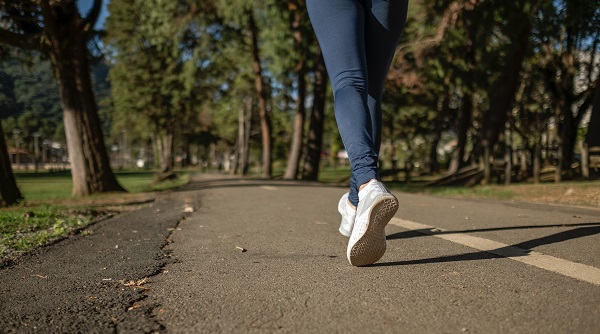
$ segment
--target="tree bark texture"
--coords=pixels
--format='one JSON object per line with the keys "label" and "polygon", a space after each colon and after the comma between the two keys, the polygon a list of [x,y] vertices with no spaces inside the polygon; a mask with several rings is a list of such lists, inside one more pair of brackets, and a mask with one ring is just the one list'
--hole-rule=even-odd
{"label": "tree bark texture", "polygon": [[244,105],[239,108],[238,115],[238,136],[236,158],[234,167],[232,170],[234,174],[246,175],[248,171],[248,158],[249,140],[249,136],[251,121],[252,98],[248,97],[244,99]]}
{"label": "tree bark texture", "polygon": [[262,164],[263,176],[266,178],[272,178],[272,133],[270,115],[267,109],[267,93],[265,88],[260,55],[260,51],[258,43],[258,28],[255,21],[252,9],[248,9],[246,13],[248,18],[248,26],[252,45],[253,67],[255,78],[255,88],[258,96],[262,141]]}
{"label": "tree bark texture", "polygon": [[240,173],[245,176],[248,172],[249,167],[248,163],[249,153],[250,132],[251,128],[252,108],[252,102],[253,102],[251,97],[247,97],[245,100],[244,116],[243,125],[243,136],[241,144],[239,165]]}
{"label": "tree bark texture", "polygon": [[317,56],[317,61],[314,82],[313,104],[310,119],[310,123],[308,135],[307,149],[307,153],[303,169],[302,180],[311,180],[316,181],[318,177],[321,155],[321,150],[323,139],[324,115],[326,98],[327,80],[327,73],[322,54],[320,49],[318,49]]}
{"label": "tree bark texture", "polygon": [[170,126],[161,131],[159,130],[157,131],[158,135],[157,143],[160,154],[160,165],[159,178],[162,179],[170,178],[173,174],[174,166],[174,156],[173,152],[174,148],[174,133],[173,128]]}
{"label": "tree bark texture", "polygon": [[297,179],[299,164],[301,156],[304,136],[305,111],[306,83],[304,70],[302,70],[297,73],[298,77],[298,89],[297,110],[295,114],[292,139],[285,173],[284,175],[284,179],[293,180]]}
{"label": "tree bark texture", "polygon": [[238,131],[236,147],[234,155],[234,164],[230,174],[234,175],[237,174],[241,174],[240,169],[241,171],[241,156],[243,152],[244,138],[245,140],[244,129],[245,129],[244,125],[245,111],[243,107],[238,108]]}
{"label": "tree bark texture", "polygon": [[44,17],[44,27],[48,41],[47,53],[52,63],[59,89],[64,118],[64,122],[72,174],[73,184],[72,194],[78,196],[101,192],[124,191],[112,172],[102,133],[90,77],[86,32],[81,30],[81,19],[73,1],[53,2],[46,0],[41,2],[42,13]]}
{"label": "tree bark texture", "polygon": [[296,75],[298,82],[298,97],[296,100],[296,114],[294,117],[294,128],[292,136],[292,141],[288,158],[287,164],[283,178],[287,180],[294,180],[298,178],[298,168],[300,165],[300,157],[302,154],[302,147],[304,140],[304,120],[306,117],[306,108],[305,104],[306,96],[306,68],[302,48],[303,38],[300,25],[301,15],[300,10],[294,10],[292,25],[292,29],[294,37],[294,45],[298,54],[298,62],[295,69]]}
{"label": "tree bark texture", "polygon": [[12,171],[10,158],[2,126],[0,122],[0,207],[11,205],[18,203],[23,197],[17,185]]}

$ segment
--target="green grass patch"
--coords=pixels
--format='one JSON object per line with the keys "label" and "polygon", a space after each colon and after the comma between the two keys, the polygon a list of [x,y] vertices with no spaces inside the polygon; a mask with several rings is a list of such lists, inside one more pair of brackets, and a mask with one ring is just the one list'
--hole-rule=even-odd
{"label": "green grass patch", "polygon": [[15,255],[22,253],[34,247],[38,247],[63,237],[71,232],[75,229],[84,227],[94,220],[98,218],[102,213],[80,207],[71,207],[44,204],[34,207],[21,207],[5,208],[0,211],[0,257]]}
{"label": "green grass patch", "polygon": [[19,188],[24,196],[26,200],[30,201],[62,199],[71,197],[72,183],[70,175],[65,173],[47,173],[31,174],[15,173],[16,180]]}
{"label": "green grass patch", "polygon": [[[17,255],[36,247],[44,245],[68,235],[75,230],[83,228],[95,220],[107,215],[104,208],[95,206],[95,210],[91,210],[91,205],[81,205],[81,199],[90,202],[118,196],[126,197],[129,194],[98,194],[80,199],[71,197],[72,183],[69,172],[58,172],[56,173],[15,173],[17,183],[25,198],[25,203],[15,207],[0,209],[0,258]],[[124,171],[115,173],[121,185],[131,194],[170,190],[188,183],[190,171],[177,172],[178,178],[158,183],[154,183],[155,173],[148,171]]]}
{"label": "green grass patch", "polygon": [[348,182],[350,177],[350,166],[345,166],[343,167],[339,167],[333,168],[333,167],[321,169],[319,173],[319,177],[318,178],[320,182],[327,183],[333,183]]}
{"label": "green grass patch", "polygon": [[[26,200],[31,201],[58,200],[61,199],[71,198],[72,182],[70,174],[65,172],[57,173],[17,173],[15,174],[18,185]],[[178,178],[174,180],[170,180],[154,184],[155,173],[148,171],[133,171],[131,172],[115,172],[116,176],[119,182],[128,192],[134,193],[158,191],[162,191],[176,188],[185,184],[188,182],[190,172],[186,171],[181,172],[177,172]]]}

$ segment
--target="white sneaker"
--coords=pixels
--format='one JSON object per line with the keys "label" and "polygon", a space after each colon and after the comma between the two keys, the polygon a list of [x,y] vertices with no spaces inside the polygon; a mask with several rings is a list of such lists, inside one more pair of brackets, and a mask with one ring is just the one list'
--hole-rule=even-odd
{"label": "white sneaker", "polygon": [[354,266],[362,266],[374,263],[382,257],[386,250],[386,240],[385,227],[397,211],[399,206],[397,198],[379,181],[373,180],[359,193],[360,200],[357,209],[357,214],[350,238],[347,250],[347,256],[350,263]]}
{"label": "white sneaker", "polygon": [[350,237],[353,227],[356,215],[356,209],[352,208],[348,203],[348,198],[349,194],[348,192],[343,194],[338,204],[338,211],[342,216],[340,225],[339,232],[346,237]]}

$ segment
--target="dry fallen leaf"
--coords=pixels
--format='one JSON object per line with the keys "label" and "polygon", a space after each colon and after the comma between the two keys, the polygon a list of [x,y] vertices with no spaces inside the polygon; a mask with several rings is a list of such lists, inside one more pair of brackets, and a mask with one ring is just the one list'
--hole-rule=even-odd
{"label": "dry fallen leaf", "polygon": [[46,279],[48,278],[48,276],[44,276],[37,274],[33,275],[30,276],[35,277]]}
{"label": "dry fallen leaf", "polygon": [[133,287],[139,287],[147,283],[148,279],[149,278],[144,278],[136,281],[130,280],[129,282],[121,281],[121,282],[124,286]]}
{"label": "dry fallen leaf", "polygon": [[134,305],[128,308],[128,311],[140,308],[140,305],[138,304],[134,304]]}

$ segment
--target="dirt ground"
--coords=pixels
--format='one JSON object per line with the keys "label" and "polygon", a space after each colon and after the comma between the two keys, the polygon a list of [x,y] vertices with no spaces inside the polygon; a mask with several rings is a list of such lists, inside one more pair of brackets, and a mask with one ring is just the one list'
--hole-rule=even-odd
{"label": "dirt ground", "polygon": [[588,206],[600,208],[600,182],[591,183],[555,185],[539,185],[511,186],[510,190],[514,192],[513,200],[531,202],[558,204],[580,206]]}
{"label": "dirt ground", "polygon": [[600,209],[600,181],[584,181],[582,182],[567,182],[559,184],[552,183],[532,184],[497,185],[481,186],[481,188],[472,188],[473,192],[464,191],[456,192],[456,195],[452,192],[440,193],[444,196],[456,198],[486,198],[516,201],[520,202],[588,207]]}

